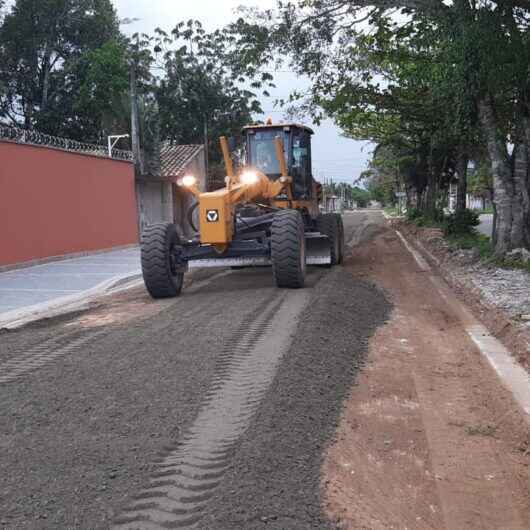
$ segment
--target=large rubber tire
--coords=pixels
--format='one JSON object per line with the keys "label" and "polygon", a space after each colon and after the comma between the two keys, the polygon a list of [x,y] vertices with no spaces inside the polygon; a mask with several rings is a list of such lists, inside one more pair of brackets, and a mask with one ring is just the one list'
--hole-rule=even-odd
{"label": "large rubber tire", "polygon": [[272,267],[275,280],[278,287],[287,288],[301,288],[305,285],[306,267],[306,258],[305,235],[304,223],[301,214],[295,210],[283,210],[275,214],[271,228],[271,253]]}
{"label": "large rubber tire", "polygon": [[336,214],[331,213],[327,214],[321,214],[317,219],[317,228],[320,233],[327,236],[330,241],[330,249],[331,261],[330,266],[334,266],[341,263],[341,248],[343,248],[341,231],[339,221],[339,216]]}
{"label": "large rubber tire", "polygon": [[174,259],[174,251],[179,242],[178,235],[174,224],[168,223],[160,223],[148,226],[142,235],[141,248],[141,262],[144,281],[149,294],[156,299],[176,297],[181,293],[184,273],[177,271]]}
{"label": "large rubber tire", "polygon": [[341,214],[336,213],[335,215],[337,219],[337,221],[339,232],[338,231],[339,237],[339,258],[338,263],[343,265],[345,254],[345,243],[344,228],[343,219]]}

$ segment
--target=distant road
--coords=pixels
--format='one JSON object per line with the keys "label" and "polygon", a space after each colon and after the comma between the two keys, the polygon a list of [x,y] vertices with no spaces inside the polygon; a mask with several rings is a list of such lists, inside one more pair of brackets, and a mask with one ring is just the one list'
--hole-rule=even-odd
{"label": "distant road", "polygon": [[481,223],[478,228],[478,231],[483,234],[489,237],[491,237],[493,230],[493,214],[485,214],[480,216],[480,219]]}

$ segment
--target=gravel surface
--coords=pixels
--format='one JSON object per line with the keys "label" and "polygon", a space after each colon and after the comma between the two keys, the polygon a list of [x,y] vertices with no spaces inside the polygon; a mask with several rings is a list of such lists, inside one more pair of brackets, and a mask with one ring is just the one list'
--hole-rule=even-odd
{"label": "gravel surface", "polygon": [[[480,261],[478,252],[474,250],[453,250],[441,236],[429,237],[427,231],[419,231],[418,235],[439,257],[445,269],[459,282],[474,288],[486,302],[503,311],[509,318],[517,319],[522,315],[530,315],[530,275],[527,271],[520,269],[509,269],[497,267]],[[530,323],[521,323],[525,325],[530,329]]]}
{"label": "gravel surface", "polygon": [[314,290],[312,300],[302,317],[291,348],[280,366],[278,375],[235,454],[233,465],[218,495],[211,503],[208,518],[200,527],[205,530],[254,529],[298,530],[316,529],[323,530],[334,527],[322,514],[319,481],[323,453],[333,437],[342,408],[342,404],[353,383],[367,348],[367,340],[389,315],[390,307],[382,292],[371,284],[356,280],[349,274],[337,269],[323,279]]}
{"label": "gravel surface", "polygon": [[[230,340],[242,319],[257,313],[275,290],[269,273],[258,270],[228,276],[191,295],[185,295],[158,315],[133,321],[126,325],[108,327],[106,335],[14,382],[0,386],[0,524],[7,528],[55,529],[60,528],[100,529],[108,527],[112,519],[148,479],[153,469],[152,464],[165,446],[177,440],[196,415],[209,387],[220,345]],[[64,318],[56,324],[50,323],[0,335],[0,361],[11,358],[69,329]],[[71,333],[78,333],[79,328],[74,325]]]}
{"label": "gravel surface", "polygon": [[[25,370],[10,383],[0,384],[0,527],[8,529],[107,529],[145,487],[157,469],[156,464],[190,427],[215,386],[216,364],[228,345],[237,343],[244,322],[253,322],[275,298],[286,294],[274,287],[269,268],[236,271],[174,301],[152,302],[142,289],[116,298],[117,302],[85,314],[59,318],[0,335],[0,365],[16,366],[16,358],[25,358]],[[303,312],[291,346],[283,357],[278,372],[245,433],[235,445],[231,462],[200,529],[250,529],[263,527],[281,529],[331,528],[321,512],[319,477],[322,454],[334,435],[344,397],[353,383],[370,337],[387,316],[391,307],[380,290],[338,269],[312,269],[307,288],[309,304]],[[347,240],[358,242],[374,233],[372,216],[345,217]],[[58,344],[54,359],[47,361],[46,345]],[[80,346],[68,350],[69,336]],[[37,356],[33,372],[27,357]]]}
{"label": "gravel surface", "polygon": [[497,268],[489,268],[481,266],[474,266],[468,272],[458,271],[462,274],[467,274],[474,286],[478,288],[487,302],[505,311],[510,316],[515,318],[523,314],[530,314],[530,274],[522,270],[513,270]]}

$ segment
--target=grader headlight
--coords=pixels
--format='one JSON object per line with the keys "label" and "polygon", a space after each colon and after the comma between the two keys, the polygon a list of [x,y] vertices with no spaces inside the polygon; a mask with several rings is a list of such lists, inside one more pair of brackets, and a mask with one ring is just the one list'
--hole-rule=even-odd
{"label": "grader headlight", "polygon": [[191,175],[186,175],[179,180],[179,185],[185,187],[192,187],[196,185],[197,184],[197,180],[195,176]]}
{"label": "grader headlight", "polygon": [[251,185],[255,184],[259,181],[259,177],[257,173],[253,171],[246,171],[240,175],[240,182],[243,184],[247,185]]}

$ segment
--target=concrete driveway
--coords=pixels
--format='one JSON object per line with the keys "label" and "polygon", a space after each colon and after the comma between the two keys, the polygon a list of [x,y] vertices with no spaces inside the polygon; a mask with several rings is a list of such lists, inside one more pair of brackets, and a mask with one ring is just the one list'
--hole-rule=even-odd
{"label": "concrete driveway", "polygon": [[61,298],[73,295],[79,295],[86,291],[96,288],[100,285],[107,283],[111,285],[115,282],[131,278],[141,273],[140,260],[140,252],[138,248],[133,248],[108,252],[100,254],[54,262],[0,273],[0,317],[9,312],[30,308],[36,305],[54,301]]}

